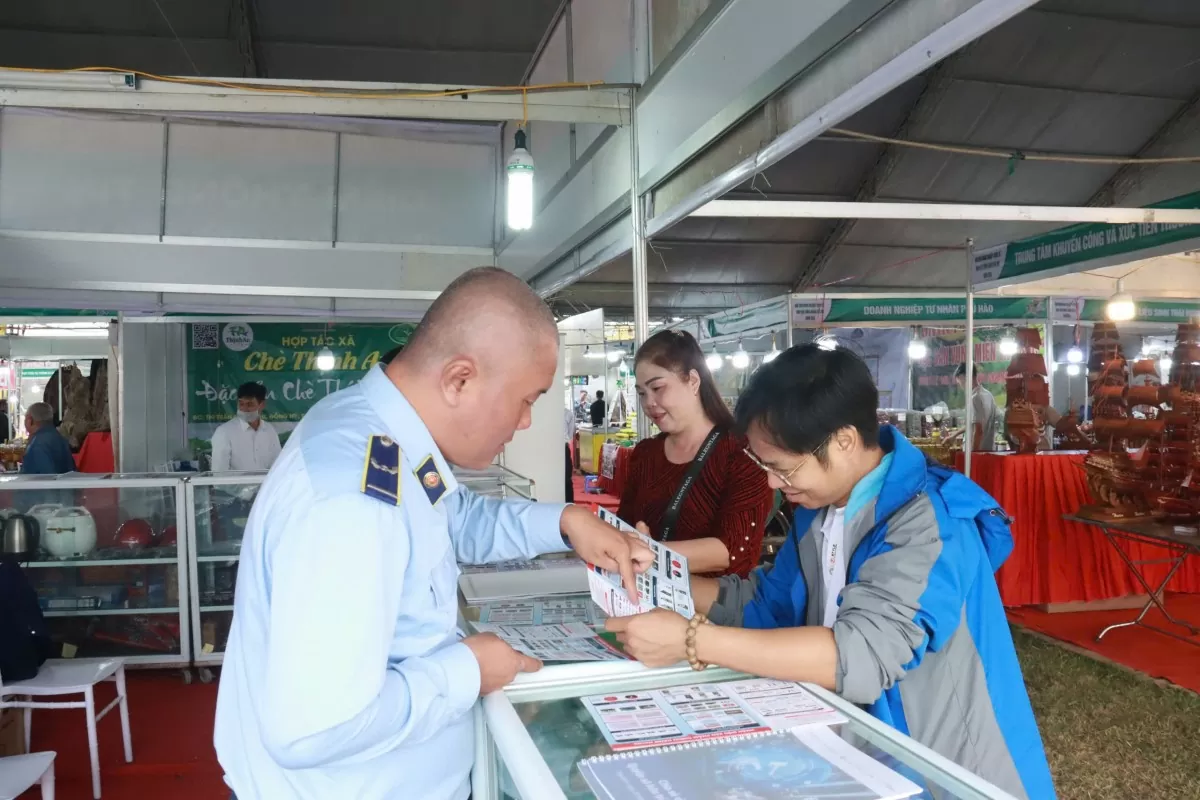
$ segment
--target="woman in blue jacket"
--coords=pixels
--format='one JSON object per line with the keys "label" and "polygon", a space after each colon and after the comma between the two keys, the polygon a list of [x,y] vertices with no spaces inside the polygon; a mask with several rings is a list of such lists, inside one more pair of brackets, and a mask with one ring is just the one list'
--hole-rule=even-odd
{"label": "woman in blue jacket", "polygon": [[630,653],[650,667],[690,660],[696,668],[707,662],[761,676],[817,683],[866,708],[874,716],[1017,797],[1050,800],[1056,793],[993,575],[1013,548],[1007,519],[992,498],[964,476],[931,463],[894,428],[877,423],[878,394],[865,363],[845,349],[826,351],[810,345],[791,349],[757,371],[738,403],[737,424],[749,439],[748,454],[768,473],[770,484],[796,505],[795,524],[772,569],[759,569],[749,578],[692,579],[698,617],[693,622],[666,610],[608,621]]}

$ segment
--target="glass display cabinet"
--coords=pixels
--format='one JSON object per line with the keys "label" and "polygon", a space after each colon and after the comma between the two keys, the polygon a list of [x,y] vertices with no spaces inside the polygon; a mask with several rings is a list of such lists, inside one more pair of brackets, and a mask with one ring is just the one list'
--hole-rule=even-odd
{"label": "glass display cabinet", "polygon": [[186,499],[190,524],[189,537],[193,557],[189,560],[191,595],[192,633],[192,655],[202,682],[212,681],[211,666],[219,664],[223,657],[233,616],[234,595],[243,537],[252,504],[266,475],[265,471],[233,473],[202,473],[189,477],[186,482]]}
{"label": "glass display cabinet", "polygon": [[[722,682],[747,676],[714,667],[698,673],[685,664],[653,671],[634,663],[609,663],[548,666],[536,674],[520,675],[512,685],[483,699],[476,711],[476,762],[472,780],[474,797],[480,800],[578,800],[594,797],[576,765],[585,758],[607,755],[613,752],[579,699],[590,695],[651,690],[697,683]],[[808,686],[813,693],[849,720],[831,728],[846,741],[922,787],[921,800],[1015,800],[1009,795],[879,721],[856,706],[819,687]]]}
{"label": "glass display cabinet", "polygon": [[460,484],[478,494],[489,497],[536,500],[535,486],[533,481],[500,465],[492,465],[485,469],[477,470],[455,469],[453,473]]}
{"label": "glass display cabinet", "polygon": [[22,516],[25,530],[36,530],[37,550],[22,564],[38,597],[52,635],[64,658],[124,656],[131,665],[185,666],[189,660],[187,537],[179,534],[186,529],[184,483],[179,476],[86,475],[73,473],[62,476],[0,475],[0,527],[9,517]]}

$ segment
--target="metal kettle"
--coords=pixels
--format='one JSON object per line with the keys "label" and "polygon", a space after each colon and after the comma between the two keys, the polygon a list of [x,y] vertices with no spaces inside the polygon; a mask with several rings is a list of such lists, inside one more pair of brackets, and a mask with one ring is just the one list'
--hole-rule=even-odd
{"label": "metal kettle", "polygon": [[39,542],[39,530],[37,521],[28,515],[18,514],[13,514],[3,521],[2,539],[0,543],[0,554],[15,556],[32,557],[37,554]]}

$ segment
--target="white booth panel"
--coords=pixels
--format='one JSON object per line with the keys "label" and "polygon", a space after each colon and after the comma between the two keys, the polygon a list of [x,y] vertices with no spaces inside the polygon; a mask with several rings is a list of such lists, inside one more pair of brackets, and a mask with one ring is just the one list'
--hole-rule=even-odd
{"label": "white booth panel", "polygon": [[581,82],[603,81],[610,83],[633,83],[632,58],[632,11],[630,3],[607,0],[572,0],[573,59],[575,80]]}
{"label": "white booth panel", "polygon": [[497,150],[494,146],[408,139],[390,139],[350,135],[342,137],[338,215],[338,242],[348,242],[480,247],[491,248],[494,200],[497,174]]}
{"label": "white booth panel", "polygon": [[330,241],[332,234],[336,136],[330,133],[282,129],[259,129],[173,124],[170,129],[169,144],[170,155],[167,182],[167,235],[199,237]]}
{"label": "white booth panel", "polygon": [[[570,142],[570,123],[530,122],[528,126],[529,142],[536,169],[535,192],[535,207],[540,206],[549,190],[566,174],[571,165]],[[559,20],[528,80],[528,85],[545,85],[569,81],[566,23],[564,15]],[[510,124],[505,126],[505,159],[511,153],[516,125]]]}
{"label": "white booth panel", "polygon": [[60,231],[157,235],[160,223],[162,148],[162,125],[156,122],[103,121],[79,118],[64,113],[7,109],[0,112],[0,228],[14,230]]}

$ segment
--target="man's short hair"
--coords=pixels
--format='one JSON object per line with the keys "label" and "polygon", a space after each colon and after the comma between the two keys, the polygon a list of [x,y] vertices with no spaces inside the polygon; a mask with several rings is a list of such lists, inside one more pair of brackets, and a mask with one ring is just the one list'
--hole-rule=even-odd
{"label": "man's short hair", "polygon": [[[956,369],[955,374],[955,380],[965,378],[967,371],[967,367],[966,363],[960,363]],[[977,379],[979,375],[979,364],[973,364],[973,376]]]}
{"label": "man's short hair", "polygon": [[35,402],[28,407],[27,412],[32,421],[40,425],[48,424],[52,424],[54,419],[54,409],[50,404],[43,402]]}
{"label": "man's short hair", "polygon": [[737,431],[743,435],[755,424],[778,446],[796,454],[811,454],[824,464],[829,440],[840,430],[851,427],[857,430],[866,447],[875,447],[879,444],[878,392],[868,367],[857,355],[844,348],[825,350],[813,343],[791,348],[757,370],[738,400],[735,414]]}
{"label": "man's short hair", "polygon": [[239,386],[237,393],[238,399],[249,398],[261,403],[266,401],[267,393],[266,387],[263,384],[256,382],[246,382]]}
{"label": "man's short hair", "polygon": [[602,399],[604,398],[604,394],[603,390],[597,390],[596,395],[597,399]]}

